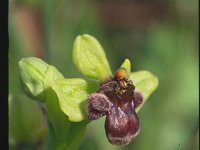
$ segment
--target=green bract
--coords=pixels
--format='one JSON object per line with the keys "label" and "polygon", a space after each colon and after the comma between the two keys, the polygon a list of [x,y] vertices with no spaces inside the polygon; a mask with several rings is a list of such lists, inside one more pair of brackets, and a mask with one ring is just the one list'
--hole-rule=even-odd
{"label": "green bract", "polygon": [[[32,57],[20,59],[19,63],[20,75],[25,93],[32,98],[37,100],[41,102],[45,102],[48,114],[49,126],[49,130],[51,134],[52,145],[48,148],[53,149],[73,149],[77,148],[77,143],[80,143],[85,131],[86,126],[88,122],[87,117],[86,109],[88,94],[98,91],[99,83],[106,81],[112,77],[112,73],[104,51],[102,47],[96,39],[89,35],[85,34],[81,36],[78,36],[75,40],[73,48],[73,60],[77,68],[86,76],[96,80],[87,80],[79,78],[66,79],[55,67],[48,64],[40,59]],[[158,85],[158,80],[156,76],[147,71],[140,71],[131,73],[131,65],[130,60],[126,59],[121,66],[121,68],[125,69],[126,73],[125,77],[130,80],[132,80],[136,88],[144,97],[144,101],[140,107],[135,111],[139,111],[139,110],[150,95],[156,89]],[[69,136],[73,135],[72,138]]]}
{"label": "green bract", "polygon": [[100,81],[106,80],[108,78],[112,76],[111,70],[104,51],[102,47],[98,41],[93,37],[87,34],[83,34],[85,35],[79,36],[77,37],[74,42],[73,51],[73,59],[74,63],[81,73],[91,78],[96,79]]}

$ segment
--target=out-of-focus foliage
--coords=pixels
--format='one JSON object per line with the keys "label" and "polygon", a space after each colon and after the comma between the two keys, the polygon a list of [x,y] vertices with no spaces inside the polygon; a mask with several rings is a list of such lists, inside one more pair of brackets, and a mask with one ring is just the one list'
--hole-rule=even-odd
{"label": "out-of-focus foliage", "polygon": [[[129,58],[132,63],[133,60],[132,71],[148,70],[155,74],[159,79],[159,87],[155,93],[148,99],[150,99],[139,113],[141,128],[140,134],[130,145],[123,147],[112,146],[107,140],[104,130],[104,118],[91,122],[87,128],[86,136],[79,148],[81,150],[103,150],[101,149],[117,150],[140,149],[145,150],[150,148],[156,150],[175,150],[179,149],[186,150],[194,150],[199,149],[198,118],[199,109],[198,82],[198,0],[187,1],[183,0],[167,1],[161,1],[157,0],[153,2],[141,1],[98,1],[48,0],[44,1],[36,0],[10,0],[9,3],[9,86],[9,92],[13,99],[13,106],[18,107],[19,101],[18,96],[23,94],[20,84],[17,63],[22,57],[39,57],[56,66],[67,77],[83,77],[76,69],[72,62],[72,48],[74,39],[77,35],[86,33],[92,35],[98,39],[104,48],[113,71],[117,69],[125,58]],[[12,134],[10,134],[9,140],[11,149],[16,141],[10,140]],[[30,109],[29,113],[36,117],[38,113]],[[25,129],[22,139],[26,136],[32,137],[32,135],[28,135]],[[17,112],[15,116],[16,120],[22,116]],[[20,109],[27,109],[24,105]],[[27,99],[27,97],[22,95],[23,99]],[[41,125],[38,129],[44,128]]]}

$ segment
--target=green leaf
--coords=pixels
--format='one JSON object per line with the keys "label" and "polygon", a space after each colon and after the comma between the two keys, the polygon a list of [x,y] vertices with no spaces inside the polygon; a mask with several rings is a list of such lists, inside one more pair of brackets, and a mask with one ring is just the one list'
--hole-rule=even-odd
{"label": "green leaf", "polygon": [[73,59],[74,63],[81,73],[82,73],[86,76],[97,80],[102,81],[106,80],[112,76],[112,73],[108,62],[104,51],[102,47],[98,41],[93,37],[91,35],[85,34],[84,35],[80,35],[75,39],[73,47]]}
{"label": "green leaf", "polygon": [[135,86],[137,91],[139,91],[142,95],[144,99],[143,98],[143,103],[136,109],[137,113],[143,105],[147,100],[149,96],[153,93],[158,86],[158,78],[154,75],[151,73],[147,71],[139,71],[131,73],[130,78],[133,82]]}
{"label": "green leaf", "polygon": [[[19,62],[20,75],[24,90],[27,95],[34,99],[40,100],[40,101],[44,102],[45,98],[45,94],[44,93],[45,89],[44,85],[47,87],[51,85],[56,79],[64,78],[62,74],[54,67],[50,65],[47,64],[47,63],[40,59],[32,57],[27,57],[29,58],[22,58]],[[44,78],[47,81],[46,84],[44,84]]]}
{"label": "green leaf", "polygon": [[56,93],[58,97],[60,105],[61,110],[67,115],[69,120],[73,122],[79,122],[87,118],[86,110],[87,100],[88,95],[93,92],[97,90],[98,86],[98,83],[96,82],[88,82],[83,79],[75,78],[73,79],[66,79],[58,80],[55,85],[52,86],[52,88]]}

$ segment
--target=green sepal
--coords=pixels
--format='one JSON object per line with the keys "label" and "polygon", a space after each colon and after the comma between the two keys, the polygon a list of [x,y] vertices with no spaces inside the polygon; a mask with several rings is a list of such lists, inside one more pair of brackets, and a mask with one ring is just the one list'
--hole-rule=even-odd
{"label": "green sepal", "polygon": [[154,75],[148,71],[143,70],[145,71],[140,71],[134,72],[130,74],[130,78],[129,79],[133,81],[133,85],[134,84],[136,88],[135,90],[139,92],[140,92],[143,97],[143,103],[137,108],[136,109],[137,113],[138,112],[147,100],[149,97],[155,90],[158,86],[158,78]]}
{"label": "green sepal", "polygon": [[61,110],[67,115],[69,120],[73,122],[79,122],[84,120],[87,118],[86,109],[87,102],[87,98],[90,93],[95,92],[98,88],[98,83],[93,81],[87,81],[83,79],[78,78],[74,78],[72,79],[62,79],[57,81],[52,87],[52,88],[56,93],[57,94]]}
{"label": "green sepal", "polygon": [[48,68],[48,64],[43,61],[40,59],[32,57],[28,57],[30,58],[22,58],[19,62],[20,76],[23,86],[23,88],[26,94],[31,97],[31,98],[41,100],[39,101],[44,101],[44,86],[43,82],[45,74]]}
{"label": "green sepal", "polygon": [[[45,101],[45,89],[53,84],[55,80],[59,79],[64,78],[62,74],[53,66],[49,65],[41,59],[33,57],[26,57],[28,58],[23,58],[19,61],[20,77],[22,82],[23,88],[26,94],[32,98],[40,101],[43,102]],[[44,79],[47,82],[45,83],[44,84]]]}
{"label": "green sepal", "polygon": [[75,39],[73,47],[73,61],[74,63],[81,73],[88,77],[101,81],[105,81],[106,80],[112,76],[112,73],[108,62],[104,51],[102,47],[98,41],[93,36],[86,34],[82,35],[80,35]]}

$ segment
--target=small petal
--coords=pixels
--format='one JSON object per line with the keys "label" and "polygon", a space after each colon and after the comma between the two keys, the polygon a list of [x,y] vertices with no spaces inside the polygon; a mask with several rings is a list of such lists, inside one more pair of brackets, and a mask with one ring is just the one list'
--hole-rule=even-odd
{"label": "small petal", "polygon": [[124,68],[126,71],[126,78],[128,79],[130,77],[131,69],[131,64],[129,59],[125,59],[125,61],[123,63],[120,68]]}

